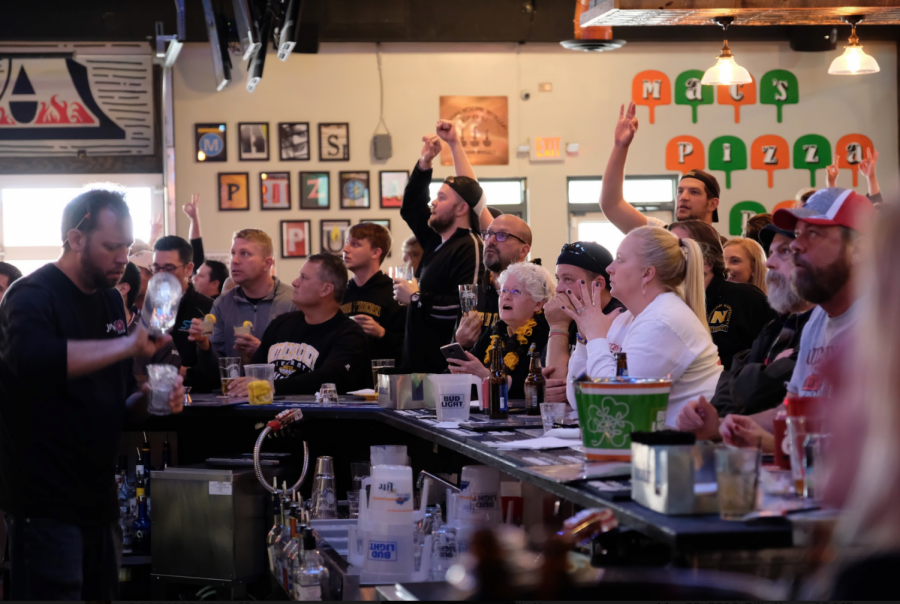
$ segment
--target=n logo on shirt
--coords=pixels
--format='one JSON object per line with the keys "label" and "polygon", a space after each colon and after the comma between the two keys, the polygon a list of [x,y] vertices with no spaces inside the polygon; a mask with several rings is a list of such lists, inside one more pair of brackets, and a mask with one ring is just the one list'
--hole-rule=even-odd
{"label": "n logo on shirt", "polygon": [[718,304],[712,311],[708,313],[708,322],[711,333],[724,332],[728,332],[731,316],[732,318],[732,309],[730,305],[726,304]]}

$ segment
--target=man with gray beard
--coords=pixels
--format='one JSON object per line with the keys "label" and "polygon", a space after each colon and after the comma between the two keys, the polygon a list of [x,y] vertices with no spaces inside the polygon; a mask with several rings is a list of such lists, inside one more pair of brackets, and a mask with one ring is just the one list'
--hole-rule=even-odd
{"label": "man with gray beard", "polygon": [[702,398],[685,406],[677,419],[676,425],[681,430],[695,432],[700,439],[714,438],[718,433],[718,419],[730,414],[749,415],[773,408],[782,402],[786,393],[785,382],[791,378],[797,359],[802,329],[809,318],[815,305],[802,299],[791,287],[791,275],[794,268],[790,245],[795,236],[793,231],[778,228],[773,224],[768,224],[760,232],[760,241],[767,253],[767,270],[766,279],[768,303],[779,314],[763,330],[749,349],[735,355],[730,370],[721,374],[715,394],[709,402]]}

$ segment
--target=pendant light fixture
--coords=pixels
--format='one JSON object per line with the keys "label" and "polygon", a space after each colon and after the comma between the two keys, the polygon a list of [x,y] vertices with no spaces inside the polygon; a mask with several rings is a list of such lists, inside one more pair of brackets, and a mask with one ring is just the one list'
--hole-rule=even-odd
{"label": "pendant light fixture", "polygon": [[842,20],[852,26],[848,47],[846,45],[843,54],[834,59],[829,68],[828,73],[834,75],[856,75],[876,73],[880,71],[880,67],[875,59],[863,51],[863,47],[859,43],[859,39],[856,34],[856,26],[863,20],[863,16],[858,15],[846,17]]}
{"label": "pendant light fixture", "polygon": [[[728,86],[733,85],[748,84],[752,82],[752,78],[747,70],[736,63],[728,44],[726,35],[723,48],[714,66],[706,70],[701,81],[702,85]],[[727,28],[734,21],[733,17],[725,16],[712,19],[727,33]]]}

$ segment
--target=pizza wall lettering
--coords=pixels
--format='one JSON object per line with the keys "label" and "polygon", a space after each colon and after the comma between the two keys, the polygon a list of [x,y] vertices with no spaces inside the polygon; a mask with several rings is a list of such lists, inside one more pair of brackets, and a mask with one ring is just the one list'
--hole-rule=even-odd
{"label": "pizza wall lettering", "polygon": [[149,55],[79,55],[75,58],[59,57],[39,58],[7,56],[0,59],[0,157],[74,156],[82,152],[88,155],[151,155],[154,151],[154,123],[152,61]]}

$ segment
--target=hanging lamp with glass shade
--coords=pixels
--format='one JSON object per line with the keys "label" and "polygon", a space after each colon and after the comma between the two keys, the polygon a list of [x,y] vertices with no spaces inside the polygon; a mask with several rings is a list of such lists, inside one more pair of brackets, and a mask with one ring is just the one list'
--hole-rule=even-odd
{"label": "hanging lamp with glass shade", "polygon": [[843,54],[834,59],[829,68],[828,73],[832,75],[858,75],[875,73],[879,72],[880,68],[875,58],[865,53],[856,33],[856,26],[863,20],[863,16],[851,16],[843,19],[846,23],[850,24],[852,28],[848,46],[845,46]]}
{"label": "hanging lamp with glass shade", "polygon": [[[747,84],[751,83],[752,79],[747,69],[737,64],[728,45],[727,39],[725,39],[723,48],[714,66],[706,70],[701,81],[702,85],[728,86],[733,85]],[[719,25],[727,32],[728,27],[733,21],[733,17],[717,17],[713,20]]]}

